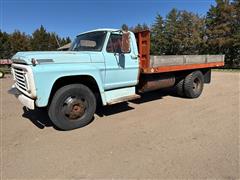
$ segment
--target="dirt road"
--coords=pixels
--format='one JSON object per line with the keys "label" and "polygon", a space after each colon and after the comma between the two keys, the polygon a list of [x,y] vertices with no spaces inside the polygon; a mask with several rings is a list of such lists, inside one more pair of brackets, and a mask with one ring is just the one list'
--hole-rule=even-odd
{"label": "dirt road", "polygon": [[214,72],[211,85],[206,85],[202,96],[198,99],[192,100],[179,98],[160,92],[146,94],[141,100],[117,105],[100,110],[91,124],[86,127],[72,131],[65,132],[54,129],[44,111],[28,111],[11,95],[7,94],[7,90],[12,84],[11,78],[1,79],[1,125],[2,179],[17,178],[28,179],[37,178],[62,178],[66,179],[93,178],[190,178],[219,178],[234,179],[239,178],[239,123],[240,109],[239,105],[240,97],[240,73],[226,73]]}

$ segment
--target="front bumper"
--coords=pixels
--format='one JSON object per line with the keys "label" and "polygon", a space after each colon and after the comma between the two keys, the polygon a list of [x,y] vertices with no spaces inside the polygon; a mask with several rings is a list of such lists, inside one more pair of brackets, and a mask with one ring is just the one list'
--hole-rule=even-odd
{"label": "front bumper", "polygon": [[15,95],[20,102],[25,106],[30,109],[34,110],[35,108],[35,101],[32,99],[23,94],[13,85],[11,89],[9,90],[8,91],[9,94],[11,94]]}

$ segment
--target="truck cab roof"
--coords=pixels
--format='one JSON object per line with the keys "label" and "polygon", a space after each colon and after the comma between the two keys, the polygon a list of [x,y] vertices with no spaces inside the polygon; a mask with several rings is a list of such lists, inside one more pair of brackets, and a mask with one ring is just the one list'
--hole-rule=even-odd
{"label": "truck cab roof", "polygon": [[119,29],[105,28],[99,28],[101,29],[96,29],[88,31],[83,32],[79,34],[77,35],[79,35],[92,32],[102,31],[106,31],[111,32],[121,30]]}

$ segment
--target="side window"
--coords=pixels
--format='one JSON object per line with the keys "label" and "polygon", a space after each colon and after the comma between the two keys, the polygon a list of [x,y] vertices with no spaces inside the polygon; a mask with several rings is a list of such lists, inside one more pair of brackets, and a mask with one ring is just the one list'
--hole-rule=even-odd
{"label": "side window", "polygon": [[112,53],[121,53],[122,43],[122,35],[118,34],[111,34],[107,45],[107,52]]}
{"label": "side window", "polygon": [[112,53],[122,53],[122,35],[120,34],[111,34],[109,40],[108,39],[107,49],[106,47],[107,52]]}

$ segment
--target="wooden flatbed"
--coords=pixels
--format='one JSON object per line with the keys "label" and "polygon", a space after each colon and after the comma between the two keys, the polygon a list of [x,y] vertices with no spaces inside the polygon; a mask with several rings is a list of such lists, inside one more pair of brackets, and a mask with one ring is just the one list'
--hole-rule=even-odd
{"label": "wooden flatbed", "polygon": [[150,55],[150,31],[146,30],[147,31],[143,31],[135,33],[135,34],[137,41],[139,51],[140,63],[140,72],[144,74],[164,73],[169,72],[188,70],[198,69],[211,68],[221,67],[224,66],[224,55],[170,55],[158,56]]}

